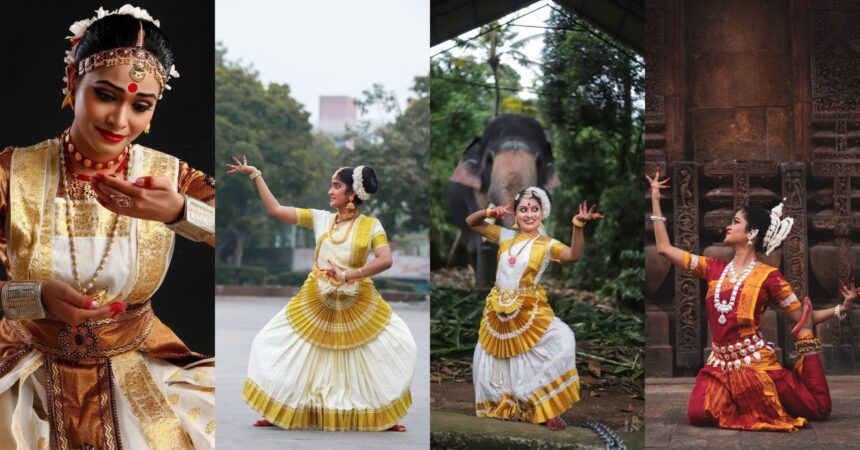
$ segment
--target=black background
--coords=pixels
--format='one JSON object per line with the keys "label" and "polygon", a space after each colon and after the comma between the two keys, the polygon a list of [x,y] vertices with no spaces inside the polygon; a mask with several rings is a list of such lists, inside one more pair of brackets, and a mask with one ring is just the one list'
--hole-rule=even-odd
{"label": "black background", "polygon": [[[74,120],[71,108],[61,109],[65,50],[70,48],[68,27],[75,21],[93,17],[99,5],[108,10],[117,9],[128,1],[58,1],[19,2],[0,2],[0,136],[0,149],[9,146],[28,146],[59,135]],[[174,45],[176,66],[181,76],[170,81],[172,91],[166,91],[156,107],[149,135],[143,135],[135,142],[176,156],[208,174],[214,173],[214,2],[205,1],[146,1],[132,4],[148,10]],[[208,354],[214,354],[214,251],[207,245],[177,236],[173,261],[164,282],[153,298],[153,306],[159,318],[173,330],[193,350]]]}

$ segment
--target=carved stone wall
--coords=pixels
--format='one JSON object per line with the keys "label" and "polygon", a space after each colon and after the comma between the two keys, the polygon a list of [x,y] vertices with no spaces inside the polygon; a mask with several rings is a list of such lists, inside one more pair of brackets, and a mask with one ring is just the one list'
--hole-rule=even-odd
{"label": "carved stone wall", "polygon": [[[816,308],[830,307],[838,301],[838,283],[860,275],[860,181],[860,62],[860,0],[646,0],[646,173],[673,173],[672,190],[661,197],[663,210],[670,218],[669,228],[675,246],[717,257],[731,258],[731,249],[722,245],[721,233],[737,209],[749,204],[771,207],[784,198],[784,212],[796,219],[792,232],[781,248],[765,261],[780,268],[800,298],[809,294]],[[710,340],[704,313],[704,285],[668,266],[654,249],[650,223],[646,222],[646,316],[648,331],[648,376],[692,375],[701,365]],[[857,307],[846,322],[828,321],[816,329],[824,344],[823,361],[828,373],[846,373],[860,360],[860,337],[852,324],[860,319]],[[787,366],[794,364],[783,350],[794,346],[787,332],[792,324],[778,308],[770,308],[761,325],[768,339],[775,342]]]}

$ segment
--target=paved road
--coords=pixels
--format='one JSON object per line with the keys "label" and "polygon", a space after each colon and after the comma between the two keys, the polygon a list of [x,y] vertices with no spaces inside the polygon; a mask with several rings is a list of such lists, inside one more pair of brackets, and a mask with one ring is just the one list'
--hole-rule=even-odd
{"label": "paved road", "polygon": [[247,367],[249,350],[253,338],[266,322],[286,304],[288,298],[252,297],[216,297],[216,348],[217,362],[216,393],[217,417],[216,446],[222,449],[240,449],[257,450],[278,448],[326,450],[336,448],[394,450],[418,449],[425,450],[429,448],[429,309],[427,302],[411,303],[391,303],[393,310],[406,322],[416,341],[418,354],[415,376],[412,385],[413,404],[402,423],[407,426],[407,432],[345,432],[287,431],[274,427],[255,428],[250,425],[260,417],[244,403],[240,394]]}
{"label": "paved road", "polygon": [[860,399],[860,376],[827,376],[832,400],[832,413],[829,419],[823,422],[813,422],[796,433],[760,432],[727,430],[705,427],[694,427],[686,423],[686,408],[694,383],[694,378],[646,379],[645,438],[646,448],[653,449],[673,448],[752,449],[787,449],[792,448],[815,449],[835,449],[860,448],[860,431],[857,426],[860,415],[860,410],[857,406]]}

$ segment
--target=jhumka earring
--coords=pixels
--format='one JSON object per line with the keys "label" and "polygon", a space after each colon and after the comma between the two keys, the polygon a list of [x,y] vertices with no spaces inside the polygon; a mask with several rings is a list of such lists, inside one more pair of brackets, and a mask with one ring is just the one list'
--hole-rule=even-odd
{"label": "jhumka earring", "polygon": [[149,134],[151,129],[151,124],[147,124],[143,131],[145,135],[146,134]]}
{"label": "jhumka earring", "polygon": [[351,210],[355,210],[356,208],[355,204],[353,202],[353,197],[350,197],[350,200],[348,204],[347,205],[347,209]]}
{"label": "jhumka earring", "polygon": [[519,229],[518,222],[517,224],[516,220],[512,226],[512,229],[517,230]]}
{"label": "jhumka earring", "polygon": [[758,232],[758,230],[756,229],[752,229],[747,235],[747,241],[748,245],[753,245],[755,237],[756,239]]}

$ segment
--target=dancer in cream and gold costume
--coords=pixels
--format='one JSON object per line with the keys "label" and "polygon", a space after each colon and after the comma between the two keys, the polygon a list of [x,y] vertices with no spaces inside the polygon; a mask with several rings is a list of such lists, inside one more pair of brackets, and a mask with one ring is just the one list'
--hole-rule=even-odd
{"label": "dancer in cream and gold costume", "polygon": [[197,241],[214,242],[214,181],[175,157],[132,143],[149,126],[157,100],[176,71],[172,66],[172,48],[147,12],[127,5],[111,13],[100,9],[95,18],[77,22],[70,28],[72,45],[66,60],[66,102],[75,111],[72,126],[59,137],[30,147],[5,149],[0,155],[0,219],[5,225],[0,236],[0,258],[8,279],[2,286],[3,318],[0,322],[0,449],[185,449],[214,447],[214,360],[190,350],[154,315],[150,300],[164,278],[172,256],[175,232]]}
{"label": "dancer in cream and gold costume", "polygon": [[[391,267],[392,259],[385,231],[377,219],[360,214],[357,207],[378,189],[374,169],[362,166],[341,168],[331,177],[330,204],[337,212],[281,206],[268,189],[259,170],[235,158],[228,173],[247,173],[255,183],[269,214],[283,221],[313,230],[316,242],[314,268],[296,296],[264,326],[253,342],[243,394],[245,401],[265,418],[255,425],[275,425],[287,429],[313,428],[336,431],[406,431],[398,421],[405,416],[411,403],[410,387],[416,363],[416,345],[408,328],[379,294],[369,278]],[[375,260],[367,260],[371,252],[375,254]]]}
{"label": "dancer in cream and gold costume", "polygon": [[[580,205],[580,211],[573,219],[572,247],[542,234],[542,220],[549,216],[551,206],[549,196],[542,188],[530,187],[518,194],[510,204],[504,207],[490,207],[472,214],[465,220],[473,230],[499,245],[496,282],[487,299],[479,331],[479,344],[474,351],[473,368],[477,416],[545,424],[553,431],[566,428],[560,416],[579,400],[579,379],[576,367],[575,337],[571,329],[553,314],[539,280],[550,261],[568,263],[580,259],[584,246],[583,229],[587,222],[602,216],[584,203]],[[485,218],[502,218],[506,215],[514,215],[516,231],[485,222]]]}

